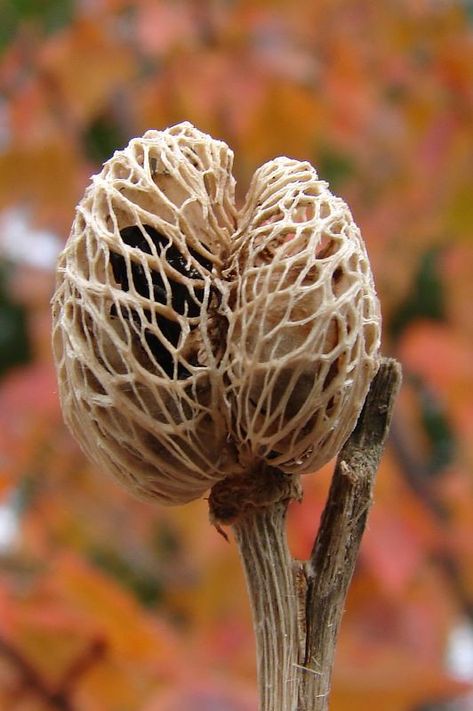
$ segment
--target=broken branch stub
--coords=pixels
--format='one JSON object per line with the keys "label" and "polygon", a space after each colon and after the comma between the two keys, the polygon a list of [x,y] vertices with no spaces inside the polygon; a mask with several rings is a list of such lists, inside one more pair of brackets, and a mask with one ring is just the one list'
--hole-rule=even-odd
{"label": "broken branch stub", "polygon": [[56,292],[53,298],[53,346],[64,418],[86,453],[138,495],[174,505],[197,498],[226,477],[255,476],[267,465],[289,475],[314,471],[336,454],[353,428],[379,361],[380,312],[367,256],[359,232],[344,201],[333,196],[309,163],[279,157],[257,170],[241,212],[235,207],[231,149],[185,122],[164,131],[149,131],[113,156],[91,183],[78,207],[71,234],[58,263]]}

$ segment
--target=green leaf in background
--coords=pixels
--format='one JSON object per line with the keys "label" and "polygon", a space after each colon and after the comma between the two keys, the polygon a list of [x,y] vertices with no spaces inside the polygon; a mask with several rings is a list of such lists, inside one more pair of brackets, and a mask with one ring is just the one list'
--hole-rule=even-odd
{"label": "green leaf in background", "polygon": [[124,136],[119,127],[112,117],[105,113],[96,117],[89,125],[83,135],[83,141],[86,154],[89,159],[98,165],[100,165],[110,158],[116,150],[127,143],[129,137]]}
{"label": "green leaf in background", "polygon": [[351,156],[338,150],[332,146],[322,145],[315,157],[315,163],[319,176],[323,179],[328,181],[331,187],[336,190],[338,188],[355,173],[355,165]]}
{"label": "green leaf in background", "polygon": [[89,557],[92,563],[110,576],[119,581],[121,585],[129,589],[144,607],[153,607],[162,599],[163,585],[155,573],[147,570],[121,555],[116,551],[111,548],[105,547],[97,547],[89,552]]}
{"label": "green leaf in background", "polygon": [[31,352],[27,328],[26,312],[23,306],[11,299],[8,288],[8,275],[7,264],[0,264],[0,376],[4,374],[7,370],[17,365],[23,364],[29,361],[31,357]]}
{"label": "green leaf in background", "polygon": [[21,23],[35,23],[45,35],[54,32],[70,23],[74,14],[74,0],[0,0],[0,52],[4,49],[18,30]]}
{"label": "green leaf in background", "polygon": [[405,329],[414,321],[420,319],[428,319],[441,321],[445,319],[444,296],[444,286],[441,279],[439,262],[441,255],[441,250],[435,247],[423,253],[410,290],[405,299],[394,313],[388,327],[390,333],[394,340],[398,339]]}
{"label": "green leaf in background", "polygon": [[455,456],[456,444],[454,435],[454,431],[444,407],[439,399],[424,384],[420,383],[417,388],[419,397],[420,411],[421,422],[428,442],[430,451],[427,466],[427,470],[431,476],[435,476],[445,470],[452,462]]}

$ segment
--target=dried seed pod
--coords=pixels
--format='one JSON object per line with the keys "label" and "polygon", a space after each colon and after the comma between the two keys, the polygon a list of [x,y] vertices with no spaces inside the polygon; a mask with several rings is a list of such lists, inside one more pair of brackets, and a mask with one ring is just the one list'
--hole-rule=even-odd
{"label": "dried seed pod", "polygon": [[264,165],[256,172],[238,223],[234,204],[233,155],[227,146],[184,123],[161,132],[150,131],[115,154],[92,183],[78,207],[70,238],[59,261],[57,289],[53,301],[53,343],[62,407],[66,421],[88,455],[127,484],[138,495],[178,504],[198,497],[227,474],[256,473],[263,461],[288,473],[313,471],[336,453],[354,425],[377,365],[380,321],[378,304],[363,242],[344,202],[332,196],[311,165],[281,157]]}
{"label": "dried seed pod", "polygon": [[222,379],[216,359],[213,313],[221,299],[210,275],[220,273],[235,226],[234,181],[231,172],[233,155],[229,148],[185,123],[162,132],[148,131],[143,138],[133,139],[125,150],[116,153],[94,180],[79,205],[69,240],[59,262],[57,290],[53,300],[54,335],[53,342],[61,402],[66,421],[88,455],[141,495],[157,498],[166,503],[180,503],[198,497],[223,475],[227,452],[225,423],[215,404],[223,399]]}
{"label": "dried seed pod", "polygon": [[282,157],[266,163],[255,173],[241,217],[226,275],[229,291],[226,304],[229,326],[225,366],[228,383],[226,394],[231,408],[233,433],[239,444],[240,459],[249,463],[261,459],[287,473],[314,471],[336,454],[355,425],[370,383],[377,369],[380,334],[380,313],[368,260],[360,234],[345,203],[332,195],[310,164]]}

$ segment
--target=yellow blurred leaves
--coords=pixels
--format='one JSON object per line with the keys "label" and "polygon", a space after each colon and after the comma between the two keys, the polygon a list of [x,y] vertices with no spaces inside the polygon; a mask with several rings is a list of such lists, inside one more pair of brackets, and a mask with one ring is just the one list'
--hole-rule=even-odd
{"label": "yellow blurred leaves", "polygon": [[0,154],[0,209],[13,204],[24,203],[33,210],[38,219],[54,226],[62,226],[70,218],[77,198],[80,178],[77,173],[77,154],[72,144],[58,138],[47,142],[24,146],[19,144]]}
{"label": "yellow blurred leaves", "polygon": [[51,584],[52,591],[57,586],[57,591],[73,610],[80,610],[83,624],[87,625],[88,619],[96,628],[99,623],[98,633],[103,635],[112,651],[137,666],[145,667],[168,668],[169,659],[175,655],[176,649],[174,638],[170,631],[164,625],[145,613],[136,601],[119,586],[87,566],[79,560],[65,557],[55,561],[54,580]]}
{"label": "yellow blurred leaves", "polygon": [[132,52],[113,30],[113,26],[99,25],[95,22],[82,19],[43,46],[39,59],[39,69],[60,107],[65,111],[72,121],[83,123],[102,109],[111,95],[125,85],[132,78],[134,67]]}
{"label": "yellow blurred leaves", "polygon": [[20,605],[10,602],[10,623],[7,629],[8,641],[34,670],[36,675],[52,688],[62,688],[70,677],[71,693],[77,694],[81,701],[80,710],[104,709],[134,710],[157,688],[174,682],[183,650],[177,643],[174,633],[163,623],[141,609],[137,602],[117,585],[72,556],[65,555],[56,558],[50,571]]}
{"label": "yellow blurred leaves", "polygon": [[[73,21],[44,37],[22,22],[5,49],[0,70],[0,209],[28,206],[33,221],[66,237],[81,190],[118,135],[127,137],[187,119],[234,147],[240,196],[258,164],[280,153],[312,161],[348,200],[366,239],[387,324],[410,291],[419,259],[433,246],[444,245],[439,270],[446,301],[445,322],[414,322],[396,344],[406,372],[406,387],[399,402],[398,427],[407,433],[420,472],[430,445],[419,414],[419,399],[408,378],[419,375],[443,406],[456,436],[455,462],[424,485],[449,515],[441,522],[409,485],[395,446],[385,457],[377,479],[376,498],[343,625],[336,668],[333,711],[410,711],[415,704],[457,693],[461,687],[444,676],[445,641],[464,603],[448,584],[448,576],[431,561],[445,556],[455,563],[466,600],[473,600],[473,500],[472,317],[472,140],[473,72],[470,25],[459,3],[418,3],[246,0],[237,3],[158,0],[77,2]],[[84,460],[61,424],[50,360],[47,303],[53,278],[21,269],[12,280],[15,294],[28,311],[35,362],[6,376],[0,384],[0,498],[16,492],[20,506],[21,545],[1,561],[0,630],[52,684],[58,684],[69,669],[89,653],[90,663],[72,687],[79,711],[178,711],[220,704],[247,711],[257,706],[248,688],[255,681],[249,610],[235,550],[209,527],[205,501],[167,512],[131,500]],[[331,468],[305,479],[306,501],[290,511],[290,538],[294,554],[308,556],[324,501]],[[0,708],[17,711],[50,711],[43,698],[30,692],[12,697],[6,692],[18,686],[19,673],[0,655]],[[136,575],[154,570],[158,592],[146,610],[124,577],[102,564],[105,553]],[[90,135],[100,118],[103,134],[99,152],[90,151]]]}

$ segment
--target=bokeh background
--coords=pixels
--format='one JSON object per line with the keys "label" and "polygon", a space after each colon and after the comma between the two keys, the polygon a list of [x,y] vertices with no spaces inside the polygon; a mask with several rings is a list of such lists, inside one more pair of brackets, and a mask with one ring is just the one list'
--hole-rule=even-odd
{"label": "bokeh background", "polygon": [[[346,608],[334,676],[332,711],[467,711],[473,709],[473,257],[473,3],[469,0],[135,0],[0,0],[0,709],[19,711],[256,711],[254,653],[250,617],[235,547],[208,525],[206,501],[171,510],[138,503],[85,460],[62,423],[51,359],[49,301],[54,286],[54,261],[68,233],[76,205],[92,173],[133,136],[186,119],[232,146],[240,197],[259,163],[280,154],[309,160],[350,205],[366,241],[384,310],[384,352],[401,359],[406,377],[390,440],[378,478],[375,503]],[[294,554],[303,557],[309,553],[330,477],[330,467],[305,479],[305,502],[291,509],[290,534]]]}

